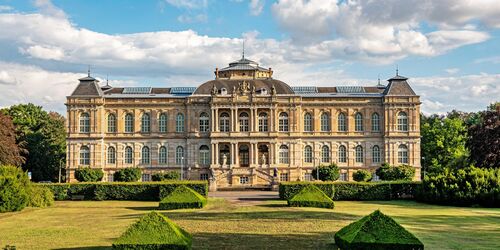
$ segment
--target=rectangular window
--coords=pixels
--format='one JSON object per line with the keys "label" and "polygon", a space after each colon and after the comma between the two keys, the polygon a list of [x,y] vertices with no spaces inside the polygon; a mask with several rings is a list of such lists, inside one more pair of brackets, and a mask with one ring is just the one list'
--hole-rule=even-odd
{"label": "rectangular window", "polygon": [[261,116],[263,117],[259,117],[258,121],[259,125],[259,132],[267,132],[268,130],[268,121],[267,116]]}
{"label": "rectangular window", "polygon": [[249,182],[249,177],[247,176],[243,176],[241,177],[240,178],[240,184],[245,185],[243,184],[248,184]]}
{"label": "rectangular window", "polygon": [[142,182],[147,182],[151,181],[151,175],[149,174],[142,174]]}
{"label": "rectangular window", "polygon": [[114,180],[114,174],[111,173],[107,175],[108,182],[113,182]]}
{"label": "rectangular window", "polygon": [[209,178],[207,177],[209,177],[208,173],[204,173],[200,174],[200,180],[208,180]]}
{"label": "rectangular window", "polygon": [[304,173],[304,181],[312,181],[313,179],[311,173]]}
{"label": "rectangular window", "polygon": [[340,173],[340,181],[348,181],[348,173]]}
{"label": "rectangular window", "polygon": [[280,173],[280,182],[290,181],[289,180],[289,174],[287,173]]}
{"label": "rectangular window", "polygon": [[240,117],[240,127],[239,127],[241,132],[248,132],[249,130],[249,122],[248,118],[244,119],[241,119]]}

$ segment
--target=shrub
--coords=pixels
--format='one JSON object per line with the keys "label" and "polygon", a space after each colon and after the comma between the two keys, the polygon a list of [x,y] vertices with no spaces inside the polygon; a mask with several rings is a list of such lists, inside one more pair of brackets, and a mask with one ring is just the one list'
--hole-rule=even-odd
{"label": "shrub", "polygon": [[325,208],[329,208],[334,209],[334,201],[330,198],[317,187],[313,185],[307,185],[299,192],[287,201],[288,206],[299,207],[312,207]]}
{"label": "shrub", "polygon": [[319,169],[319,179],[323,181],[333,181],[338,180],[340,175],[340,171],[338,167],[335,163],[330,164],[332,165],[324,166],[320,166],[317,168],[313,169],[312,174],[312,176],[316,177],[318,169]]}
{"label": "shrub", "polygon": [[183,185],[178,187],[166,197],[162,199],[159,205],[159,209],[164,210],[178,209],[189,208],[201,208],[206,205],[207,199],[195,191]]}
{"label": "shrub", "polygon": [[54,203],[54,195],[53,193],[49,188],[37,185],[31,185],[28,189],[27,188],[29,197],[28,206],[33,207],[48,207],[53,205]]}
{"label": "shrub", "polygon": [[103,170],[99,168],[95,168],[85,167],[84,168],[80,168],[75,171],[75,177],[78,181],[83,182],[94,182],[101,181],[104,175]]}
{"label": "shrub", "polygon": [[141,177],[142,173],[140,169],[139,168],[131,167],[129,168],[127,168],[121,169],[114,173],[114,180],[120,182],[138,182]]}
{"label": "shrub", "polygon": [[364,217],[359,220],[348,225],[337,232],[334,237],[335,239],[335,244],[341,249],[360,249],[383,250],[423,250],[424,246],[422,242],[411,233],[404,228],[389,216],[385,215],[378,210],[377,210],[372,213]]}
{"label": "shrub", "polygon": [[353,179],[358,182],[366,182],[372,179],[372,175],[369,171],[365,170],[361,169],[363,170],[359,170],[354,173],[353,174]]}
{"label": "shrub", "polygon": [[162,214],[155,212],[150,212],[142,217],[139,221],[130,226],[125,233],[118,238],[113,244],[113,249],[191,249],[192,239],[191,235]]}
{"label": "shrub", "polygon": [[156,173],[152,175],[152,181],[160,181],[175,180],[179,180],[180,178],[180,172],[174,171],[167,171],[169,172],[164,172]]}
{"label": "shrub", "polygon": [[3,212],[19,211],[23,209],[27,204],[29,200],[27,189],[30,184],[27,174],[17,167],[13,166],[6,165],[4,166],[0,166],[0,213]]}
{"label": "shrub", "polygon": [[409,165],[391,166],[387,163],[384,163],[381,167],[376,170],[377,177],[378,176],[379,176],[381,180],[389,181],[404,180],[408,180],[408,181],[412,180],[415,174],[415,168]]}

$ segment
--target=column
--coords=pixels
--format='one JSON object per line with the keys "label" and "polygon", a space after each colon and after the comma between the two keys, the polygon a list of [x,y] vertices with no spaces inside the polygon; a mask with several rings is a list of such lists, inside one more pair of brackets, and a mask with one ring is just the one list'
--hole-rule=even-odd
{"label": "column", "polygon": [[272,108],[270,110],[270,125],[269,123],[270,130],[268,131],[272,132],[276,131],[274,130],[275,124],[275,113],[274,115],[275,110],[276,109]]}
{"label": "column", "polygon": [[218,132],[219,130],[219,119],[218,108],[215,108],[215,120],[214,118],[215,122],[214,120],[215,131]]}

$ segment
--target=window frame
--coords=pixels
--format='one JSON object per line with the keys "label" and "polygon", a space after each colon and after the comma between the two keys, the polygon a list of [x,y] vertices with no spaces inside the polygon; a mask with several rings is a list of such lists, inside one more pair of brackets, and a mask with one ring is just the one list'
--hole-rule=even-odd
{"label": "window frame", "polygon": [[199,117],[199,131],[203,133],[209,132],[210,130],[210,120],[209,116],[206,112],[202,112]]}
{"label": "window frame", "polygon": [[210,163],[210,150],[209,146],[205,145],[201,145],[199,149],[199,164],[202,165],[209,165]]}
{"label": "window frame", "polygon": [[347,147],[343,145],[341,145],[339,146],[338,155],[338,161],[341,163],[346,163],[347,161]]}
{"label": "window frame", "polygon": [[249,116],[247,112],[241,112],[239,115],[238,119],[239,125],[239,131],[242,132],[249,132]]}
{"label": "window frame", "polygon": [[150,164],[151,162],[151,152],[149,147],[147,146],[143,146],[141,150],[141,164]]}
{"label": "window frame", "polygon": [[313,151],[311,146],[310,145],[306,145],[304,148],[304,162],[307,163],[313,163]]}
{"label": "window frame", "polygon": [[363,163],[364,161],[364,156],[363,147],[361,145],[357,145],[355,148],[355,162],[358,163]]}
{"label": "window frame", "polygon": [[130,146],[126,146],[124,152],[124,163],[127,164],[133,164],[134,160],[134,151],[132,147]]}
{"label": "window frame", "polygon": [[372,149],[372,162],[375,163],[380,163],[381,161],[381,151],[379,146],[378,145],[374,145]]}
{"label": "window frame", "polygon": [[124,128],[125,133],[133,133],[134,131],[134,116],[130,113],[128,113],[125,115]]}
{"label": "window frame", "polygon": [[158,119],[158,131],[161,133],[166,133],[168,130],[168,115],[165,113],[161,113]]}
{"label": "window frame", "polygon": [[326,145],[323,145],[321,149],[321,162],[324,163],[330,163],[331,159],[330,161],[330,147]]}
{"label": "window frame", "polygon": [[304,132],[313,132],[313,122],[312,115],[308,112],[306,112],[304,116]]}
{"label": "window frame", "polygon": [[107,132],[110,133],[115,133],[117,132],[117,128],[116,115],[112,113],[109,113],[107,117]]}
{"label": "window frame", "polygon": [[183,113],[178,113],[176,116],[176,132],[179,133],[183,133],[185,130],[185,118]]}
{"label": "window frame", "polygon": [[284,112],[280,112],[279,114],[278,121],[279,119],[279,124],[278,126],[279,132],[289,132],[289,118],[288,113]]}
{"label": "window frame", "polygon": [[184,148],[180,145],[176,147],[176,151],[175,160],[176,165],[182,165],[184,160],[185,160],[184,155]]}
{"label": "window frame", "polygon": [[113,146],[109,146],[107,150],[107,164],[116,164],[116,150]]}
{"label": "window frame", "polygon": [[230,115],[226,112],[222,112],[219,116],[219,131],[222,132],[226,132],[224,133],[230,132]]}
{"label": "window frame", "polygon": [[90,133],[90,114],[86,112],[84,112],[80,114],[79,119],[79,132],[82,133]]}
{"label": "window frame", "polygon": [[321,115],[320,120],[320,127],[321,132],[329,132],[331,131],[330,122],[330,117],[329,113],[325,112],[324,111]]}
{"label": "window frame", "polygon": [[397,127],[398,131],[403,132],[408,132],[409,125],[408,123],[409,121],[407,112],[401,111],[397,113]]}
{"label": "window frame", "polygon": [[408,146],[404,144],[400,144],[398,147],[398,163],[401,164],[408,164],[409,160],[408,155]]}
{"label": "window frame", "polygon": [[355,131],[358,132],[362,132],[364,131],[363,116],[360,112],[357,112],[355,115]]}
{"label": "window frame", "polygon": [[164,165],[168,163],[168,150],[166,146],[160,146],[159,151],[159,161],[158,159],[159,164],[163,164]]}
{"label": "window frame", "polygon": [[86,146],[81,146],[79,152],[79,161],[80,165],[85,166],[90,166],[90,147]]}
{"label": "window frame", "polygon": [[346,116],[343,112],[339,114],[337,118],[338,120],[338,131],[341,132],[347,132],[347,125]]}
{"label": "window frame", "polygon": [[380,132],[380,115],[376,112],[375,111],[372,115],[371,120],[371,128],[372,132]]}
{"label": "window frame", "polygon": [[264,112],[260,112],[259,115],[258,120],[259,132],[267,132],[269,131],[268,122],[268,114]]}
{"label": "window frame", "polygon": [[289,164],[289,147],[285,145],[281,145],[278,151],[279,160],[279,164]]}

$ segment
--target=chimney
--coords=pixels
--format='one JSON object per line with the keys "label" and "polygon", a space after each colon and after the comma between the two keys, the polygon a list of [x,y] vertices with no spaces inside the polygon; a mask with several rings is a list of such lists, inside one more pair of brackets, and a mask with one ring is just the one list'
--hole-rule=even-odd
{"label": "chimney", "polygon": [[216,67],[215,72],[215,78],[218,79],[219,77],[219,72],[218,67]]}
{"label": "chimney", "polygon": [[273,78],[272,77],[273,72],[271,66],[268,71],[269,71],[269,78]]}

